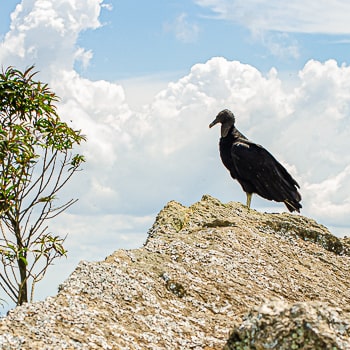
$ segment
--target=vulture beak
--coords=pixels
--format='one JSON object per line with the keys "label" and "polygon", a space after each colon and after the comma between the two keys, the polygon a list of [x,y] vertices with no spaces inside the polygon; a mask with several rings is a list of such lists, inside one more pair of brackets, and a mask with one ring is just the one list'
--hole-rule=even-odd
{"label": "vulture beak", "polygon": [[211,128],[218,123],[220,122],[216,119],[211,123],[209,124],[209,128]]}

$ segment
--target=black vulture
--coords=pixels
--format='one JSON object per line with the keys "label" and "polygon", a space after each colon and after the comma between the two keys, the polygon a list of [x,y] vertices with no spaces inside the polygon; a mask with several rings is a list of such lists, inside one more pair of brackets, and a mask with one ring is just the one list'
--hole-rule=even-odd
{"label": "black vulture", "polygon": [[250,208],[252,194],[255,193],[266,199],[284,203],[290,212],[296,211],[300,213],[301,203],[301,196],[297,189],[300,188],[298,184],[281,164],[265,149],[260,145],[256,144],[249,140],[235,128],[235,118],[233,113],[226,109],[218,114],[215,119],[209,126],[210,128],[221,122],[221,136],[219,144],[221,160],[230,173],[233,179],[238,181],[247,195],[247,207]]}

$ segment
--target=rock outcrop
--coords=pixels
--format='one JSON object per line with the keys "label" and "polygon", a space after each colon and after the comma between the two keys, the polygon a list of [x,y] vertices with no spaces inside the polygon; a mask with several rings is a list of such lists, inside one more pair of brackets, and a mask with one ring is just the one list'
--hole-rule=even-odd
{"label": "rock outcrop", "polygon": [[60,287],[58,294],[43,301],[18,307],[0,322],[0,349],[223,349],[317,349],[318,344],[322,344],[321,349],[350,349],[350,247],[349,240],[336,238],[326,228],[303,216],[288,214],[264,214],[252,210],[248,212],[245,206],[232,202],[225,204],[209,196],[204,196],[201,201],[188,207],[173,201],[168,203],[158,216],[143,247],[135,250],[118,250],[101,262],[81,262],[73,273]]}
{"label": "rock outcrop", "polygon": [[265,303],[253,310],[242,324],[234,329],[229,338],[224,350],[263,349],[294,350],[292,349],[320,350],[349,349],[350,345],[349,337],[350,335],[350,310],[345,310],[328,306],[324,303],[318,302],[306,302],[290,304],[283,300],[276,300]]}

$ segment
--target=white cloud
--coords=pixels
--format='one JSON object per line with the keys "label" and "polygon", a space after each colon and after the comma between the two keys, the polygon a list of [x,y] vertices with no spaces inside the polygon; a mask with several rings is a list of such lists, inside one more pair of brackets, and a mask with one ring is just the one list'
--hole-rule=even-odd
{"label": "white cloud", "polygon": [[290,35],[296,33],[341,35],[342,34],[350,34],[350,22],[347,15],[350,11],[350,2],[343,0],[332,1],[324,0],[308,2],[301,0],[282,1],[276,0],[194,0],[198,5],[209,8],[214,12],[218,19],[223,19],[232,21],[249,29],[255,39],[257,39],[274,55],[280,57],[285,57],[298,58],[300,49],[297,40]]}
{"label": "white cloud", "polygon": [[308,2],[300,0],[292,0],[287,2],[283,2],[278,0],[196,0],[196,3],[201,6],[210,8],[221,18],[232,20],[241,24],[253,31],[276,31],[296,33],[350,34],[350,23],[348,19],[348,14],[350,10],[350,3],[346,0],[329,1],[323,0]]}
{"label": "white cloud", "polygon": [[[222,58],[214,58],[206,63],[193,66],[190,73],[158,94],[150,108],[155,119],[164,112],[169,119],[157,121],[157,130],[162,134],[164,120],[171,133],[166,134],[167,145],[157,148],[173,150],[169,154],[180,164],[185,161],[180,157],[186,156],[196,162],[196,167],[191,174],[190,168],[186,168],[187,180],[179,178],[179,174],[174,178],[184,182],[181,186],[186,187],[191,179],[200,177],[204,168],[208,170],[201,191],[218,192],[227,199],[240,195],[240,187],[223,182],[229,176],[225,170],[220,171],[215,167],[221,167],[216,142],[218,131],[214,137],[205,130],[207,124],[221,108],[231,108],[237,116],[237,127],[252,140],[262,144],[280,159],[298,180],[302,187],[304,214],[329,223],[347,224],[350,211],[350,183],[346,181],[350,156],[347,150],[350,131],[350,68],[346,66],[338,66],[336,62],[331,60],[326,62],[309,61],[299,73],[299,81],[293,90],[287,89],[274,68],[266,77],[252,66],[228,61]],[[160,140],[155,138],[151,143],[160,144]],[[190,153],[193,147],[200,156]],[[327,201],[322,203],[319,199],[328,197]],[[187,129],[188,137],[184,132],[183,127]],[[341,195],[336,195],[339,188]],[[232,194],[227,194],[231,189],[232,185]],[[330,211],[324,209],[329,205]],[[339,186],[333,187],[336,182]]]}
{"label": "white cloud", "polygon": [[101,6],[103,8],[108,9],[106,10],[112,11],[113,9],[113,4],[109,3],[108,4],[106,3],[102,3]]}
{"label": "white cloud", "polygon": [[172,31],[175,35],[176,39],[182,42],[187,43],[192,43],[196,41],[198,37],[200,31],[199,26],[195,23],[193,23],[188,20],[188,15],[185,13],[181,13],[183,14],[178,15],[173,23],[169,24],[169,23],[165,24],[165,30],[168,31]]}
{"label": "white cloud", "polygon": [[275,56],[281,58],[287,58],[292,57],[290,58],[297,59],[300,55],[300,51],[298,42],[294,39],[290,37],[290,35],[284,32],[258,32],[254,34],[256,38],[258,38],[265,47]]}
{"label": "white cloud", "polygon": [[[349,155],[348,149],[350,129],[350,67],[340,66],[334,61],[321,62],[309,61],[301,71],[293,89],[289,88],[288,81],[281,79],[274,68],[266,76],[252,66],[218,57],[192,67],[189,73],[177,81],[171,82],[147,104],[135,111],[128,104],[122,87],[118,84],[106,81],[91,81],[81,76],[73,69],[77,54],[76,40],[81,31],[99,26],[100,0],[79,1],[63,0],[54,2],[39,0],[23,0],[13,15],[11,29],[0,46],[0,60],[5,64],[27,65],[35,56],[38,69],[44,69],[46,81],[62,99],[58,110],[63,119],[87,135],[89,141],[81,148],[87,159],[84,171],[76,176],[59,197],[80,197],[79,202],[67,213],[55,221],[55,229],[70,233],[67,247],[74,260],[86,256],[99,258],[110,253],[121,245],[129,247],[144,240],[153,217],[169,200],[175,199],[188,205],[198,200],[204,192],[219,197],[222,201],[237,200],[244,201],[245,197],[238,184],[232,180],[219,159],[218,147],[219,129],[208,130],[208,125],[222,108],[231,108],[236,115],[237,127],[252,140],[262,144],[284,163],[300,183],[304,207],[302,213],[324,223],[349,225],[350,208]],[[271,203],[255,199],[253,203],[266,205]],[[13,50],[16,44],[20,50]]]}
{"label": "white cloud", "polygon": [[88,66],[93,56],[93,54],[91,50],[86,51],[82,48],[77,48],[77,49],[74,56],[74,60],[76,61],[80,61],[82,65],[83,69],[86,69]]}
{"label": "white cloud", "polygon": [[347,222],[349,217],[350,198],[349,191],[350,166],[347,166],[338,173],[320,182],[311,184],[305,184],[305,187],[310,195],[310,206],[314,215],[321,217],[331,217],[333,222],[333,223],[342,222]]}
{"label": "white cloud", "polygon": [[[95,29],[99,27],[100,23],[98,19],[100,13],[102,0],[60,0],[56,1],[44,0],[24,0],[16,6],[15,10],[11,15],[11,27],[0,46],[0,60],[3,65],[12,65],[25,68],[34,63],[41,72],[41,76],[46,77],[50,77],[51,71],[56,71],[60,69],[71,69],[76,59],[82,58],[81,54],[82,52],[76,45],[76,41],[80,32],[89,29]],[[83,57],[83,62],[87,63],[89,56],[88,51]]]}

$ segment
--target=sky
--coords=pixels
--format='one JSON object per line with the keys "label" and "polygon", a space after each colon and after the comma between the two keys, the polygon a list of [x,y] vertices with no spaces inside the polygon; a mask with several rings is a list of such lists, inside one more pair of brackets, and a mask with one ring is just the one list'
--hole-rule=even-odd
{"label": "sky", "polygon": [[[348,18],[350,4],[347,0],[290,1],[286,3],[275,0],[207,0],[160,1],[74,0],[11,0],[0,3],[0,63],[2,67],[13,66],[22,69],[35,64],[38,79],[48,83],[61,99],[58,105],[58,111],[62,119],[85,134],[88,141],[78,150],[87,157],[83,168],[60,194],[60,199],[80,198],[76,204],[49,224],[51,229],[62,236],[68,234],[65,245],[69,257],[57,261],[37,288],[36,300],[56,294],[58,285],[66,279],[80,260],[99,261],[118,249],[141,248],[158,212],[172,199],[189,206],[199,200],[203,194],[210,194],[223,202],[238,201],[245,203],[245,195],[238,183],[233,181],[221,162],[218,150],[219,128],[208,129],[208,125],[221,109],[228,108],[234,112],[238,129],[249,138],[267,148],[288,170],[300,184],[303,208],[301,214],[313,218],[339,236],[350,235],[350,155],[349,151],[350,121],[350,22]],[[264,212],[281,212],[286,210],[283,204],[275,203],[253,196],[252,208]]]}

